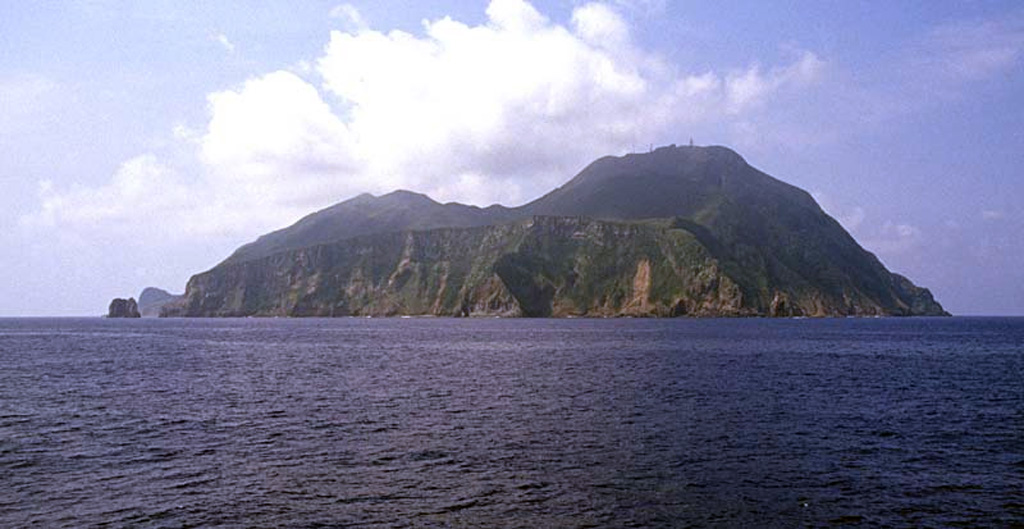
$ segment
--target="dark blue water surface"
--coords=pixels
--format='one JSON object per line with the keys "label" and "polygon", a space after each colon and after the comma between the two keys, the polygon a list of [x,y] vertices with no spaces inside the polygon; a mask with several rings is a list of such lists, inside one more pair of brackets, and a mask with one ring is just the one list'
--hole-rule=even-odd
{"label": "dark blue water surface", "polygon": [[54,527],[127,526],[168,527],[617,527],[1024,526],[1024,319],[951,318],[836,320],[472,320],[434,319],[190,320],[0,319],[0,527]]}

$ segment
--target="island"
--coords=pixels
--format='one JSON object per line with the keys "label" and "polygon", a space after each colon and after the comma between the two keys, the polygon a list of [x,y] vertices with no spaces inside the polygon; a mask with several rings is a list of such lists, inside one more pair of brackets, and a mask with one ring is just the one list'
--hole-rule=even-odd
{"label": "island", "polygon": [[453,203],[441,204],[422,194],[401,190],[377,197],[366,193],[309,215],[293,225],[246,244],[210,270],[192,276],[182,297],[163,305],[160,315],[188,317],[290,316],[395,316],[399,315],[537,317],[735,317],[942,316],[947,314],[928,290],[889,270],[819,206],[809,193],[757,170],[729,147],[671,146],[646,152],[599,158],[562,186],[529,203],[513,208],[496,205],[484,208]]}

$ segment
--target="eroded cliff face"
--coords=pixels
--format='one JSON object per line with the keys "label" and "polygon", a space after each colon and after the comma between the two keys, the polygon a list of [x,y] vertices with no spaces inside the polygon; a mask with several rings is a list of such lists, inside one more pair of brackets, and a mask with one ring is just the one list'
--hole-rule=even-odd
{"label": "eroded cliff face", "polygon": [[182,301],[164,308],[164,316],[385,316],[408,315],[525,317],[706,316],[818,316],[892,314],[916,304],[925,311],[928,303],[918,300],[922,291],[908,282],[895,282],[888,297],[852,290],[828,294],[799,283],[783,284],[748,270],[739,278],[727,270],[738,268],[728,256],[715,255],[690,231],[670,222],[621,223],[570,217],[539,217],[508,225],[401,232],[363,237],[276,254],[262,259],[224,264],[191,278]]}

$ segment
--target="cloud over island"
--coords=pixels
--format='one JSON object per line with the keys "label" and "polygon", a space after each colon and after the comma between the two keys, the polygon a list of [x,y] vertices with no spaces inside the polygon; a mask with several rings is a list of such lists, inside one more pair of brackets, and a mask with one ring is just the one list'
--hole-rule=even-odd
{"label": "cloud over island", "polygon": [[629,24],[614,4],[590,3],[576,7],[566,24],[553,21],[523,0],[492,0],[486,9],[486,21],[475,26],[446,17],[425,21],[419,34],[371,29],[355,7],[344,5],[329,13],[345,27],[331,32],[321,55],[303,66],[269,72],[207,96],[209,122],[189,129],[176,128],[172,136],[195,157],[184,165],[149,152],[127,161],[105,186],[93,188],[49,186],[42,190],[40,211],[23,219],[23,224],[83,227],[121,221],[139,209],[140,189],[147,189],[140,224],[159,218],[159,231],[187,233],[264,230],[359,192],[384,192],[398,188],[414,189],[438,198],[480,204],[522,202],[556,186],[596,156],[645,148],[647,140],[707,120],[741,123],[745,112],[782,92],[797,91],[818,79],[824,63],[814,52],[798,51],[791,62],[766,68],[756,63],[725,71],[682,72],[661,57],[636,45]]}

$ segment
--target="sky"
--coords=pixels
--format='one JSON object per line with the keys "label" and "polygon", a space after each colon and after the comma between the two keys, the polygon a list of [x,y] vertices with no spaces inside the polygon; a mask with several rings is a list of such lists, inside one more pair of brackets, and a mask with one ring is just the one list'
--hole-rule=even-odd
{"label": "sky", "polygon": [[930,289],[947,310],[959,315],[1024,315],[1024,131],[1024,5],[1017,1],[728,1],[612,0],[601,2],[558,0],[289,2],[284,0],[207,2],[87,0],[0,2],[0,316],[84,316],[104,314],[111,298],[133,296],[149,285],[180,293],[191,275],[209,269],[247,241],[356,194],[411,189],[445,202],[520,205],[566,182],[593,159],[673,144],[729,145],[757,168],[808,191],[887,267]]}

